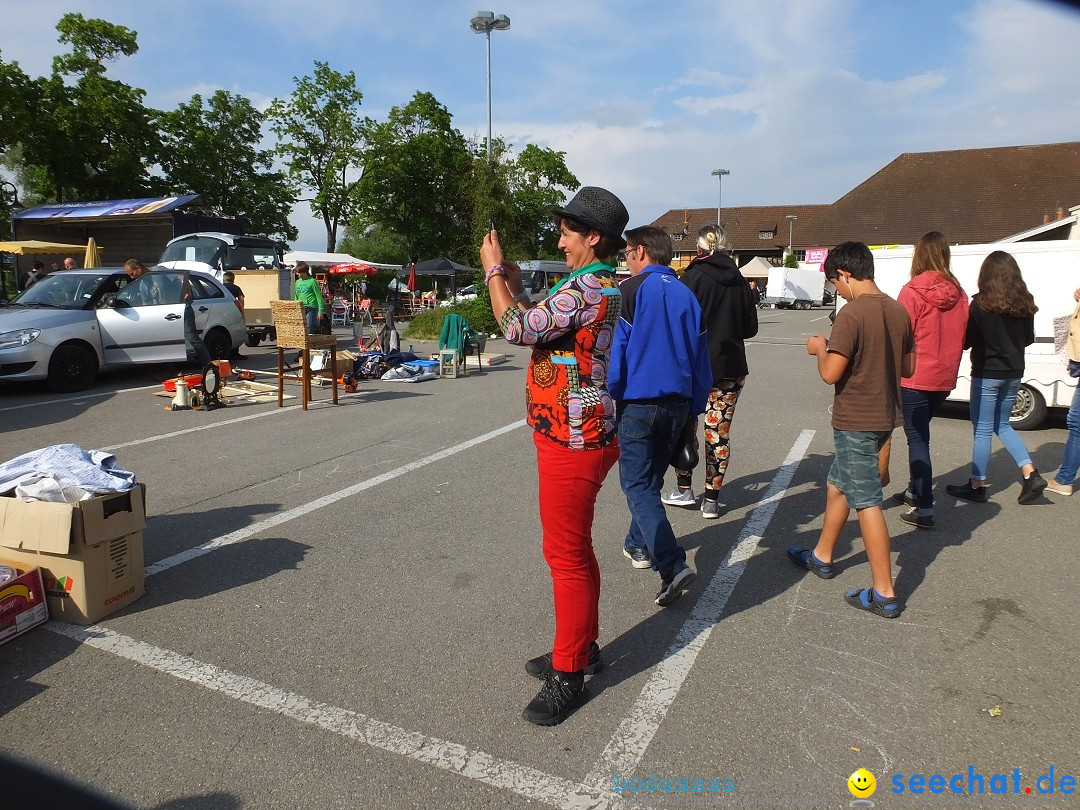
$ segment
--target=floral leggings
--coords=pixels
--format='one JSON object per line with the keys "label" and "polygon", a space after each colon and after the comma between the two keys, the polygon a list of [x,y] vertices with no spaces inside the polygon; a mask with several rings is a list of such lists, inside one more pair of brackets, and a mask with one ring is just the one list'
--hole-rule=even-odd
{"label": "floral leggings", "polygon": [[[715,492],[722,487],[729,461],[729,432],[738,398],[744,386],[746,376],[718,380],[710,393],[704,418],[706,489]],[[679,487],[691,487],[692,472],[676,469]]]}

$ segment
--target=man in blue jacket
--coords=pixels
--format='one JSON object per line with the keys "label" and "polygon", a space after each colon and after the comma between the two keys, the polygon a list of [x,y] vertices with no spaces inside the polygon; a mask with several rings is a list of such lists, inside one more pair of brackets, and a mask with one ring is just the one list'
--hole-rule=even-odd
{"label": "man in blue jacket", "polygon": [[623,552],[636,568],[652,568],[661,574],[662,587],[655,600],[662,608],[674,603],[697,576],[687,563],[685,550],[678,545],[661,500],[664,477],[688,417],[704,412],[712,381],[706,333],[702,324],[700,306],[692,291],[682,283],[669,265],[673,250],[670,236],[661,229],[649,226],[626,231],[626,255],[631,277],[620,284],[622,307],[611,350],[608,388],[617,406],[617,423],[620,446],[620,481],[632,516]]}

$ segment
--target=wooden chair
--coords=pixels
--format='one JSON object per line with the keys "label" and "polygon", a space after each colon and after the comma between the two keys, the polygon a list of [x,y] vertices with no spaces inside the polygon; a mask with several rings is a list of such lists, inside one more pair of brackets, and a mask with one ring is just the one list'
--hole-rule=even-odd
{"label": "wooden chair", "polygon": [[[286,349],[303,350],[301,379],[302,393],[302,408],[306,411],[311,400],[311,351],[329,350],[331,359],[330,368],[336,371],[336,356],[337,338],[332,335],[319,335],[307,333],[303,307],[300,301],[271,300],[270,304],[277,336],[278,382],[278,406],[283,407],[284,370],[284,354]],[[338,405],[337,378],[332,370],[332,396],[333,404]]]}

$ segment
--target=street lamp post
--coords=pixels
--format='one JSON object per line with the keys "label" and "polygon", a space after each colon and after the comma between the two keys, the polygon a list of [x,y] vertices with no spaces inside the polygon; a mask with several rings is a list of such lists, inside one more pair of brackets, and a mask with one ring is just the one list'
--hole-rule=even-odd
{"label": "street lamp post", "polygon": [[490,34],[492,30],[507,30],[510,26],[510,20],[508,16],[503,14],[496,15],[491,11],[477,11],[471,19],[470,26],[475,33],[483,33],[486,37],[487,91],[487,110],[488,114],[487,139],[487,157],[489,168],[492,164],[492,112],[491,89],[491,63]]}
{"label": "street lamp post", "polygon": [[[9,181],[0,181],[0,205],[4,210],[4,212],[12,216],[12,224],[14,211],[20,207],[18,195],[18,191],[15,185]],[[0,300],[7,301],[7,292],[6,271],[0,265]],[[18,272],[16,263],[15,280],[15,285],[17,290],[18,282]],[[10,194],[11,201],[10,206],[6,198]],[[15,233],[12,226],[12,233]]]}
{"label": "street lamp post", "polygon": [[786,215],[786,218],[789,222],[789,237],[788,252],[792,254],[792,234],[793,222],[797,219],[797,215]]}
{"label": "street lamp post", "polygon": [[717,217],[717,226],[722,229],[721,217],[722,197],[722,177],[730,174],[730,171],[726,169],[718,169],[711,172],[711,175],[719,177],[719,187]]}

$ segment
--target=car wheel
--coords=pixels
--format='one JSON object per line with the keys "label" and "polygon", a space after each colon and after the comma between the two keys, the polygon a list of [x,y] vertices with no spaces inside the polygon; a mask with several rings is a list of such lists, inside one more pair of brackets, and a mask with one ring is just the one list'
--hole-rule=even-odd
{"label": "car wheel", "polygon": [[1044,421],[1047,411],[1045,401],[1040,393],[1026,385],[1021,385],[1018,390],[1016,399],[1010,417],[1010,425],[1017,430],[1026,430],[1035,428]]}
{"label": "car wheel", "polygon": [[53,352],[49,362],[47,385],[53,391],[59,393],[68,393],[84,390],[92,384],[98,372],[98,362],[92,351],[80,345],[67,344],[57,347]]}
{"label": "car wheel", "polygon": [[230,336],[225,330],[218,328],[214,328],[203,338],[205,346],[210,354],[212,359],[219,360],[228,359],[232,350],[232,342]]}

